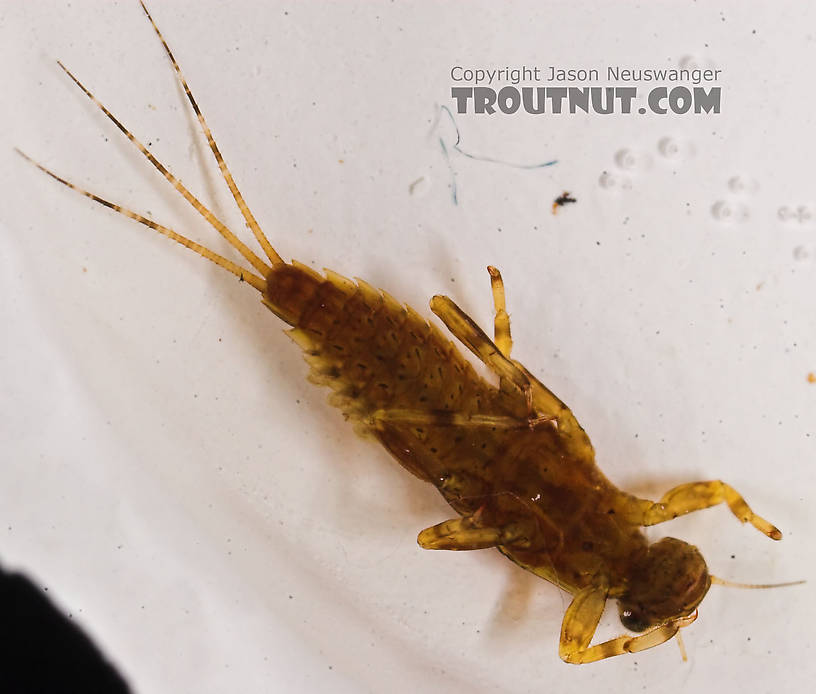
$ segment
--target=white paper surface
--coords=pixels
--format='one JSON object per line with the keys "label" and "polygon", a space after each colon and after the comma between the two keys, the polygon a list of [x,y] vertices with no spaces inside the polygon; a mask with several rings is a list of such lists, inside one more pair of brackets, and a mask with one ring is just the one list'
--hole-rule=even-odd
{"label": "white paper surface", "polygon": [[[712,3],[151,3],[155,17],[174,50],[249,204],[282,255],[365,279],[429,315],[428,297],[446,292],[485,327],[492,321],[487,263],[504,272],[517,357],[568,403],[593,439],[601,469],[623,489],[655,498],[679,482],[722,477],[786,533],[779,544],[740,524],[722,507],[651,529],[650,536],[675,535],[700,546],[714,574],[740,581],[812,580],[816,438],[816,316],[816,222],[778,216],[814,202],[813,9],[804,3]],[[34,576],[81,623],[139,692],[454,692],[721,691],[794,691],[812,679],[813,584],[771,592],[712,588],[685,640],[690,662],[682,663],[675,644],[591,666],[567,667],[557,657],[558,630],[569,597],[491,552],[425,553],[415,545],[416,532],[451,516],[443,500],[370,443],[360,441],[305,377],[306,364],[251,288],[171,243],[52,182],[11,152],[17,146],[58,172],[225,252],[226,246],[58,69],[58,57],[236,231],[245,231],[193,122],[164,54],[137,3],[8,3],[3,3],[0,51],[6,72],[0,155],[2,272],[0,562]],[[550,168],[527,170],[442,153],[439,140],[453,143],[450,123],[434,124],[440,104],[449,106],[452,66],[676,66],[683,60],[723,69],[724,109],[717,116],[457,116],[463,150],[521,165],[558,159]],[[566,189],[579,200],[553,216],[550,203]],[[597,635],[612,638],[621,628],[611,611]],[[719,201],[733,213],[727,223],[711,212]],[[680,149],[669,158],[657,146],[666,137]],[[599,184],[604,171],[616,179],[612,188]]]}

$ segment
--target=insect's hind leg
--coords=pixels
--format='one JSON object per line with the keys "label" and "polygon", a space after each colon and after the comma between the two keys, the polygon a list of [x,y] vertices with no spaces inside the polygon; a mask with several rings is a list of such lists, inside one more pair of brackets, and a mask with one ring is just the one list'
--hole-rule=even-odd
{"label": "insect's hind leg", "polygon": [[[509,318],[505,308],[504,287],[501,275],[497,269],[490,265],[491,282],[496,311],[495,328],[496,342],[491,341],[482,329],[449,297],[437,295],[430,300],[431,309],[454,335],[499,377],[503,388],[507,386],[517,389],[524,399],[527,410],[527,423],[532,428],[545,422],[555,422],[564,434],[583,431],[565,404],[535,378],[519,363],[509,357],[512,344]],[[589,447],[588,439],[583,435],[586,440],[582,447]]]}
{"label": "insect's hind leg", "polygon": [[500,271],[493,266],[488,266],[487,269],[490,275],[491,281],[491,288],[493,296],[495,313],[494,322],[494,342],[504,357],[510,358],[512,347],[512,341],[509,316],[506,310],[505,292],[503,280]]}
{"label": "insect's hind leg", "polygon": [[528,409],[532,412],[532,391],[530,378],[511,360],[500,349],[468,315],[452,300],[448,296],[436,295],[430,300],[430,308],[442,321],[451,332],[486,365],[502,379],[506,379],[523,393],[528,402]]}
{"label": "insect's hind leg", "polygon": [[[460,307],[448,297],[436,294],[430,301],[431,310],[440,318],[449,330],[489,368],[498,375],[502,384],[509,384],[517,389],[524,399],[527,410],[527,423],[531,428],[543,423],[553,421],[565,414],[566,406],[531,376],[524,368],[508,357]],[[509,317],[507,323],[506,345],[509,351]],[[499,286],[503,290],[499,275]]]}
{"label": "insect's hind leg", "polygon": [[733,514],[743,523],[749,522],[758,530],[774,540],[779,540],[783,537],[780,530],[763,518],[754,513],[744,499],[735,489],[721,481],[694,482],[680,485],[670,490],[657,503],[643,501],[641,524],[645,526],[657,524],[691,512],[704,509],[725,502]]}

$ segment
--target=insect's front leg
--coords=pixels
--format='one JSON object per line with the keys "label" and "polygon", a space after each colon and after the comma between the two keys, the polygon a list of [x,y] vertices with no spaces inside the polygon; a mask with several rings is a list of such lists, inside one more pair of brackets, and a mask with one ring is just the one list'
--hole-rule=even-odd
{"label": "insect's front leg", "polygon": [[693,622],[697,615],[670,621],[665,624],[657,626],[637,636],[624,635],[593,646],[590,644],[604,609],[609,590],[605,580],[599,579],[597,583],[589,586],[576,593],[564,616],[559,646],[559,655],[565,662],[573,664],[584,664],[627,653],[633,653],[657,646],[671,639],[680,628]]}
{"label": "insect's front leg", "polygon": [[646,526],[666,521],[691,512],[704,509],[725,502],[733,514],[743,523],[750,523],[761,532],[775,540],[781,540],[782,532],[766,520],[754,513],[744,499],[735,489],[721,481],[696,482],[680,485],[668,491],[658,502],[640,501],[642,517],[639,524]]}

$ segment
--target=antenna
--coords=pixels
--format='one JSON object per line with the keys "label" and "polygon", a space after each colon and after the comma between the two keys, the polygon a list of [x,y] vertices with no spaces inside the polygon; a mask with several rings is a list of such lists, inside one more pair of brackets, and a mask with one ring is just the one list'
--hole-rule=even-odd
{"label": "antenna", "polygon": [[681,653],[682,661],[687,663],[688,659],[687,654],[680,630],[675,634],[675,639],[679,647]]}
{"label": "antenna", "polygon": [[710,574],[711,583],[731,587],[750,589],[761,589],[785,587],[803,584],[807,581],[803,580],[770,584],[752,584],[728,581]]}

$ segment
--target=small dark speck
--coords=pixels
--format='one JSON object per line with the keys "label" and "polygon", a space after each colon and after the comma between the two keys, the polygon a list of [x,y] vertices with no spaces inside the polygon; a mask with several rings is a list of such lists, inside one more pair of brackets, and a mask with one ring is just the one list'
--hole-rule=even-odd
{"label": "small dark speck", "polygon": [[45,587],[44,585],[43,589],[46,593],[48,591],[48,587]]}
{"label": "small dark speck", "polygon": [[729,556],[732,558],[730,559],[735,559],[735,555],[733,554]]}
{"label": "small dark speck", "polygon": [[289,594],[291,595],[288,595],[288,597],[290,600],[293,599],[293,595]]}

